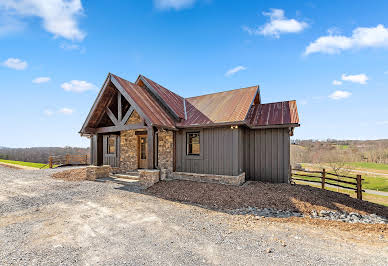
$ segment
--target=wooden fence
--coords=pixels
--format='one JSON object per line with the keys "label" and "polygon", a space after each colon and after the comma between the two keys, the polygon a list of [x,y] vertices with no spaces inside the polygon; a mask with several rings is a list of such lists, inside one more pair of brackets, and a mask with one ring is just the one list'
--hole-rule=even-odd
{"label": "wooden fence", "polygon": [[[292,169],[292,180],[296,180],[305,182],[320,183],[322,189],[325,189],[325,185],[328,185],[342,188],[350,190],[354,190],[357,194],[357,199],[362,200],[362,192],[366,192],[362,188],[362,182],[363,180],[360,174],[354,177],[327,172],[324,168],[322,171],[312,171],[297,169]],[[298,173],[302,171],[304,173]],[[320,180],[315,179],[321,179]]]}
{"label": "wooden fence", "polygon": [[51,156],[49,157],[48,164],[49,168],[53,168],[54,165],[79,165],[88,164],[88,155],[77,155],[65,154],[67,155]]}

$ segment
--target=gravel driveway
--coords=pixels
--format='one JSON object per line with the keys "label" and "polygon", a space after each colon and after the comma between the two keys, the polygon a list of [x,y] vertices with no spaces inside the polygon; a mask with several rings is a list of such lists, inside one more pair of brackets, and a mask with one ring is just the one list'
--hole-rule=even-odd
{"label": "gravel driveway", "polygon": [[348,232],[318,229],[311,225],[302,225],[279,222],[269,219],[256,220],[239,215],[232,215],[195,206],[165,200],[145,194],[136,187],[124,187],[118,184],[85,181],[81,182],[72,182],[52,179],[49,175],[62,169],[34,171],[19,170],[0,167],[0,263],[6,265],[76,264],[87,265],[103,264],[116,265],[128,264],[135,265],[164,264],[162,265],[191,264],[199,265],[206,264],[241,265],[264,264],[359,264],[388,265],[388,242],[383,235],[364,236],[360,237]]}

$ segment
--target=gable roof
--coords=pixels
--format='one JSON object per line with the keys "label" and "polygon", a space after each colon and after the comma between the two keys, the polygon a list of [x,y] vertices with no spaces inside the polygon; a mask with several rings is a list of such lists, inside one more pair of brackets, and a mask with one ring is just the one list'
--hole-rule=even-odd
{"label": "gable roof", "polygon": [[182,119],[186,118],[185,117],[184,104],[184,98],[177,94],[167,89],[161,85],[142,75],[139,75],[139,77],[136,83],[137,85],[140,78],[140,80],[142,80],[149,89],[154,90],[157,95],[160,96],[161,100],[165,102],[166,104],[176,116]]}
{"label": "gable roof", "polygon": [[130,104],[136,110],[149,126],[155,126],[170,129],[190,127],[229,125],[245,125],[252,128],[287,125],[290,126],[299,126],[299,120],[295,101],[281,102],[277,103],[261,104],[260,92],[259,86],[255,86],[233,90],[186,98],[186,99],[144,76],[140,74],[135,84],[116,75],[109,73],[103,87],[99,93],[87,118],[80,132],[83,133],[88,133],[87,128],[97,127],[97,123],[102,115],[109,100],[109,96],[116,89],[125,97]]}
{"label": "gable roof", "polygon": [[186,103],[187,119],[176,125],[181,126],[190,126],[231,123],[242,122],[245,118],[250,107],[256,99],[257,104],[260,100],[259,99],[258,86],[244,88],[199,96],[186,98]]}
{"label": "gable roof", "polygon": [[117,80],[122,87],[133,100],[137,106],[141,109],[145,116],[149,118],[150,121],[153,126],[158,126],[170,128],[175,128],[174,122],[170,115],[168,114],[158,102],[154,100],[152,95],[144,88],[126,80],[113,74],[112,73],[112,77]]}

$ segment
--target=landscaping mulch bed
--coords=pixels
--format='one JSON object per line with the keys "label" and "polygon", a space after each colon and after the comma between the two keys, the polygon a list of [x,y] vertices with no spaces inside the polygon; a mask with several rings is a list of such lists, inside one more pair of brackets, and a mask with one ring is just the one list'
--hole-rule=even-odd
{"label": "landscaping mulch bed", "polygon": [[303,185],[273,184],[258,182],[250,182],[243,186],[230,186],[226,185],[172,180],[174,181],[162,181],[147,189],[147,193],[164,199],[177,201],[199,205],[212,209],[225,210],[229,210],[247,207],[266,208],[272,208],[282,210],[296,211],[308,215],[313,211],[329,210],[340,212],[354,212],[362,214],[375,214],[388,217],[388,208],[384,206],[365,201],[361,201],[350,197],[348,195]]}

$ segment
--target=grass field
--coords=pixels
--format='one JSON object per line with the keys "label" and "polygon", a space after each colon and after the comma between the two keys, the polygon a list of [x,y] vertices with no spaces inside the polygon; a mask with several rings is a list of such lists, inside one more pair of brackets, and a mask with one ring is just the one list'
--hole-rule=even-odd
{"label": "grass field", "polygon": [[[40,168],[46,165],[46,164],[37,163],[27,162],[18,161],[8,160],[0,159],[0,162],[12,164],[31,167],[38,168]],[[46,168],[49,166],[44,167]]]}
{"label": "grass field", "polygon": [[366,162],[348,162],[350,163],[346,163],[350,166],[359,169],[359,168],[373,170],[384,170],[388,171],[388,164],[381,164]]}

